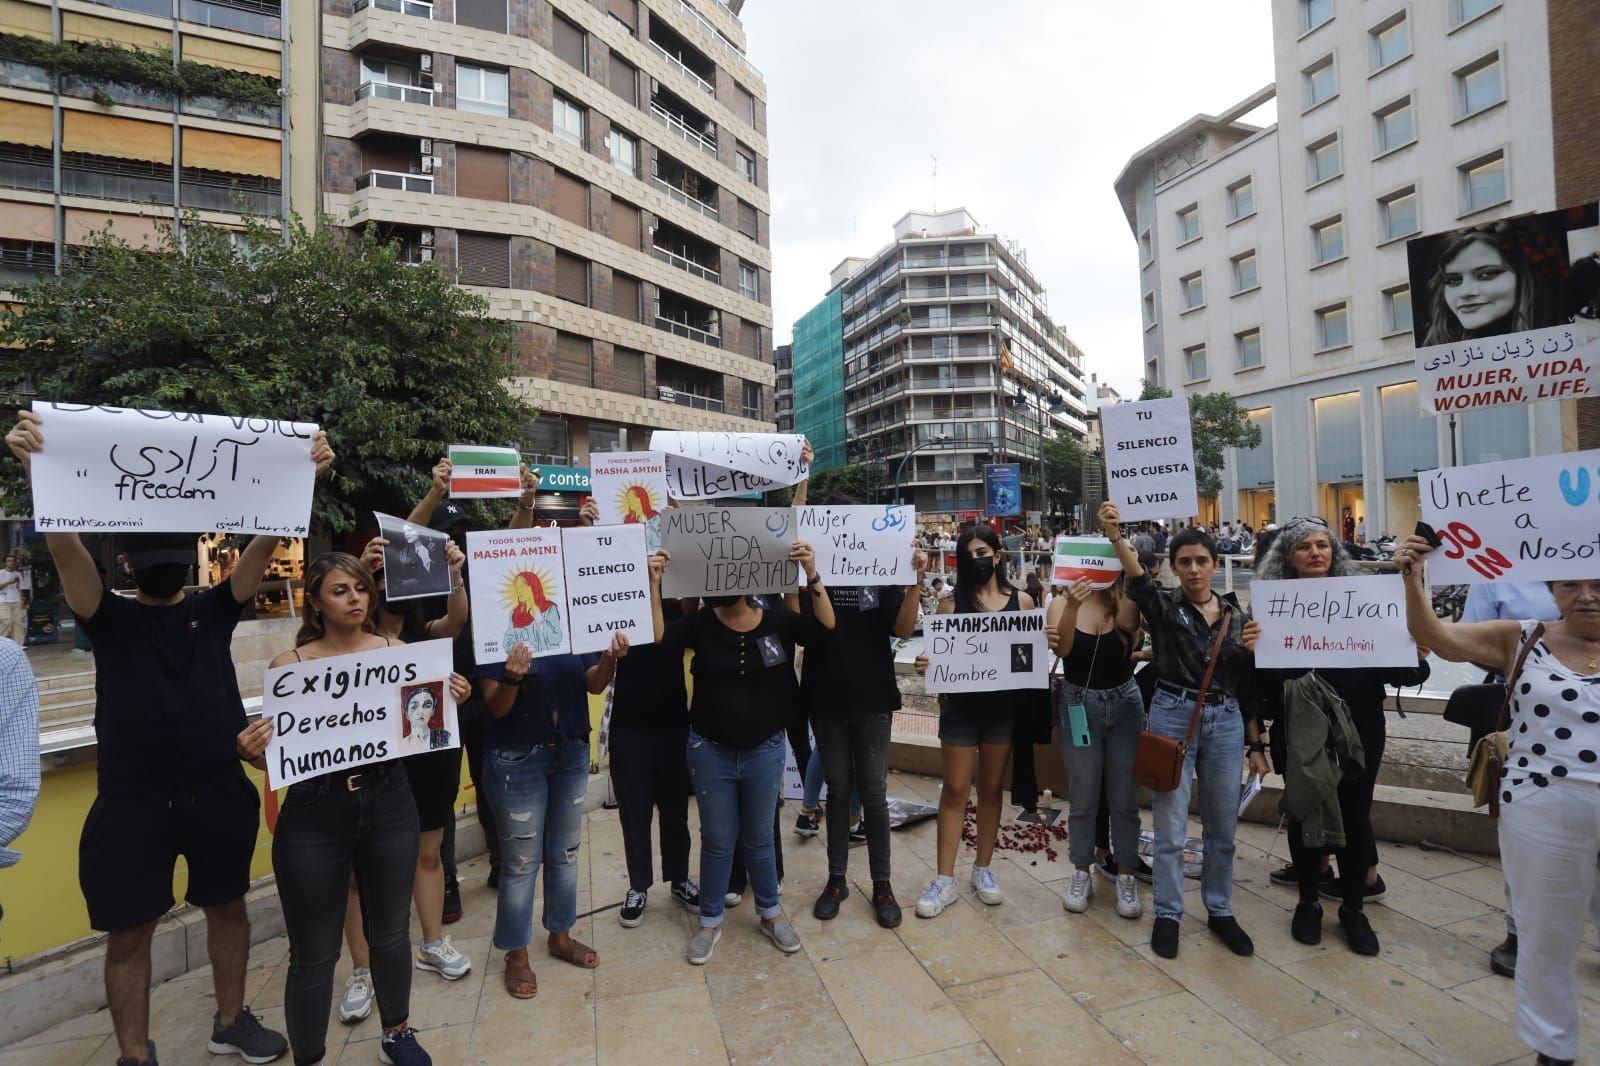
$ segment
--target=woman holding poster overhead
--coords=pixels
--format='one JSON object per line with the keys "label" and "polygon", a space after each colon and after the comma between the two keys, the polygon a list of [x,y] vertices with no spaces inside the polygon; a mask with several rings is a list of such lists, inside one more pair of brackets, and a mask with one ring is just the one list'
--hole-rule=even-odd
{"label": "woman holding poster overhead", "polygon": [[1218,556],[1214,540],[1200,529],[1186,529],[1168,540],[1168,557],[1179,584],[1175,590],[1160,590],[1143,567],[1133,546],[1122,537],[1117,506],[1108,500],[1099,510],[1099,519],[1126,572],[1129,596],[1139,608],[1149,631],[1158,679],[1150,707],[1147,731],[1184,742],[1185,760],[1176,789],[1154,793],[1153,807],[1155,834],[1153,951],[1165,958],[1177,957],[1180,922],[1184,907],[1183,857],[1192,780],[1198,772],[1203,840],[1202,896],[1208,913],[1208,926],[1237,956],[1253,955],[1254,945],[1232,914],[1233,865],[1241,773],[1248,736],[1248,761],[1251,774],[1263,777],[1269,770],[1257,723],[1242,717],[1240,698],[1254,668],[1253,649],[1259,630],[1231,593],[1219,595],[1211,586]]}
{"label": "woman holding poster overhead", "polygon": [[[967,803],[976,776],[977,797],[976,860],[970,884],[980,900],[989,906],[1002,903],[1002,895],[990,868],[999,826],[1004,772],[1010,755],[1017,708],[1023,697],[1021,689],[979,693],[952,693],[941,696],[939,730],[943,770],[937,829],[937,869],[915,907],[918,917],[935,918],[958,898],[953,872],[962,837]],[[1006,582],[1004,551],[998,537],[990,525],[975,525],[962,533],[956,544],[957,582],[953,597],[940,601],[939,614],[1033,610],[1034,600]],[[928,656],[919,656],[915,662],[919,674],[927,674]]]}
{"label": "woman holding poster overhead", "polygon": [[1559,615],[1555,622],[1501,620],[1450,624],[1439,619],[1432,608],[1423,565],[1433,546],[1415,534],[1404,541],[1395,557],[1406,573],[1407,623],[1414,639],[1447,661],[1493,663],[1510,681],[1509,702],[1503,714],[1505,756],[1495,794],[1500,807],[1499,844],[1519,936],[1515,982],[1517,1035],[1538,1054],[1539,1064],[1572,1063],[1578,1059],[1580,1018],[1576,962],[1597,877],[1596,856],[1600,851],[1600,579],[1548,581]]}

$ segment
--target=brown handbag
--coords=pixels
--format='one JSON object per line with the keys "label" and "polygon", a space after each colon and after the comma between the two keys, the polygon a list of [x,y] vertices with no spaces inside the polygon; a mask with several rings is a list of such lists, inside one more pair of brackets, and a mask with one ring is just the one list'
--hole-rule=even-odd
{"label": "brown handbag", "polygon": [[1146,729],[1140,732],[1133,772],[1135,783],[1156,792],[1171,792],[1181,783],[1188,750],[1201,716],[1205,700],[1223,644],[1230,630],[1232,609],[1225,609],[1195,704],[1187,732],[1182,741]]}
{"label": "brown handbag", "polygon": [[1533,647],[1543,636],[1545,625],[1541,622],[1533,631],[1519,653],[1513,670],[1504,683],[1504,693],[1494,731],[1482,736],[1474,746],[1470,754],[1466,781],[1476,806],[1488,805],[1491,818],[1498,818],[1502,769],[1508,753],[1508,739],[1509,713],[1514,687],[1522,672],[1526,660]]}

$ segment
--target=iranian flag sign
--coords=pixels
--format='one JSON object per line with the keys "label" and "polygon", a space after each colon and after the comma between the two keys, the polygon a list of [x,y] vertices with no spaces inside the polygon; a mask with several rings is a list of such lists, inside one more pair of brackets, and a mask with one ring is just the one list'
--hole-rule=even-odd
{"label": "iranian flag sign", "polygon": [[452,498],[501,498],[518,496],[520,492],[520,457],[517,449],[466,445],[450,445],[448,451],[452,469],[449,492]]}
{"label": "iranian flag sign", "polygon": [[1107,589],[1122,572],[1123,567],[1114,547],[1104,537],[1059,537],[1055,539],[1052,572],[1052,584],[1067,585],[1081,578],[1088,580],[1094,589]]}

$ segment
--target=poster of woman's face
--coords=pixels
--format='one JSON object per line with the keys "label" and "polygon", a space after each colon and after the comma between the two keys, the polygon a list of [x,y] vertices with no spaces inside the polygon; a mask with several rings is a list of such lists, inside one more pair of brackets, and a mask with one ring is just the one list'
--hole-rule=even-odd
{"label": "poster of woman's face", "polygon": [[452,740],[446,720],[445,682],[441,679],[403,686],[401,690],[400,750],[405,753],[430,751],[449,746]]}
{"label": "poster of woman's face", "polygon": [[390,515],[376,513],[380,536],[388,542],[383,551],[385,580],[385,599],[390,602],[430,596],[448,595],[453,582],[448,568],[445,546],[449,539],[447,534]]}

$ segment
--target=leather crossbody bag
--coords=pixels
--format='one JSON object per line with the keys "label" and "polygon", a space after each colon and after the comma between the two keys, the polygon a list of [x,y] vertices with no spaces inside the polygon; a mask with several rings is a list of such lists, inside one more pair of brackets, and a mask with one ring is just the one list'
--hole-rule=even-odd
{"label": "leather crossbody bag", "polygon": [[1202,713],[1206,697],[1223,644],[1230,630],[1232,609],[1224,609],[1219,628],[1196,700],[1187,732],[1182,740],[1156,733],[1146,728],[1139,735],[1133,774],[1136,783],[1155,792],[1169,792],[1177,788],[1181,782],[1187,754]]}
{"label": "leather crossbody bag", "polygon": [[1531,649],[1542,637],[1545,627],[1541,622],[1534,630],[1520,651],[1513,670],[1503,685],[1481,685],[1474,688],[1503,688],[1498,715],[1494,722],[1493,730],[1480,738],[1474,746],[1470,755],[1466,781],[1476,806],[1488,805],[1491,818],[1498,818],[1501,773],[1508,751],[1508,736],[1509,714],[1513,691]]}

